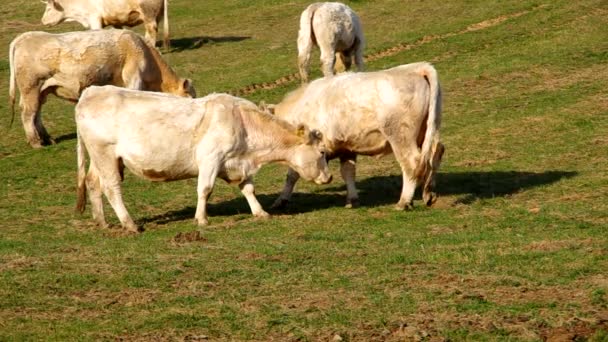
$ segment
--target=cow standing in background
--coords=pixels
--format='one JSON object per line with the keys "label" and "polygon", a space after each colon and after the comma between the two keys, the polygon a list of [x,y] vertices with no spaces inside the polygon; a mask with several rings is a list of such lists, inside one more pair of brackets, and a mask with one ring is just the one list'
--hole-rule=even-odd
{"label": "cow standing in background", "polygon": [[[423,201],[430,206],[437,198],[433,191],[435,174],[439,167],[445,147],[440,142],[439,131],[441,120],[441,93],[436,70],[429,63],[421,62],[401,66],[377,72],[349,73],[327,78],[318,79],[288,94],[281,103],[273,107],[275,115],[293,124],[303,123],[319,129],[323,135],[328,158],[339,158],[341,163],[341,174],[347,186],[346,207],[358,204],[358,196],[355,184],[355,169],[356,155],[385,155],[393,152],[401,168],[403,181],[401,196],[395,208],[406,209],[412,208],[415,189],[419,184],[423,184]],[[289,170],[285,186],[280,196],[274,203],[274,208],[287,205],[299,176],[295,170]]]}
{"label": "cow standing in background", "polygon": [[88,29],[100,29],[110,25],[116,28],[136,26],[143,23],[146,31],[145,38],[149,45],[155,47],[158,25],[164,13],[164,26],[163,30],[164,36],[163,44],[165,48],[169,48],[169,29],[167,0],[46,0],[45,12],[41,20],[42,24],[53,26],[63,22],[76,21]]}
{"label": "cow standing in background", "polygon": [[364,37],[360,20],[356,13],[347,5],[336,2],[324,2],[310,4],[302,13],[300,19],[300,25],[297,42],[298,48],[298,63],[299,71],[302,82],[308,82],[309,66],[312,49],[314,45],[319,46],[323,73],[326,77],[334,74],[334,67],[337,53],[347,71],[351,68],[353,57],[359,71],[363,71],[364,65],[363,59]]}
{"label": "cow standing in background", "polygon": [[[185,99],[164,94],[131,90],[109,86],[99,87],[90,87],[84,91],[76,108],[76,119],[78,139],[78,194],[77,209],[82,212],[86,202],[85,193],[88,188],[94,218],[101,226],[106,226],[102,202],[102,192],[106,196],[124,228],[130,231],[138,231],[137,227],[129,215],[122,200],[120,184],[125,166],[137,176],[154,181],[170,181],[198,177],[198,201],[195,218],[199,226],[208,224],[206,205],[217,177],[231,183],[237,183],[248,202],[254,216],[268,217],[255,197],[252,178],[261,166],[273,162],[283,162],[296,171],[304,178],[322,185],[331,181],[319,132],[314,130],[310,131],[303,125],[296,127],[258,109],[256,105],[246,100],[224,94],[214,94],[195,99]],[[91,159],[89,173],[85,175],[85,147]]]}
{"label": "cow standing in background", "polygon": [[196,97],[195,91],[190,80],[178,77],[164,60],[156,49],[147,45],[141,36],[129,30],[112,30],[81,31],[59,34],[52,34],[44,32],[28,32],[20,35],[11,42],[9,51],[10,69],[10,80],[9,93],[12,113],[14,117],[15,88],[19,87],[22,124],[31,147],[39,147],[53,142],[42,123],[40,110],[48,95],[52,93],[59,97],[73,102],[77,101],[82,91],[90,85],[104,85],[108,84],[135,89],[164,92],[182,96]]}

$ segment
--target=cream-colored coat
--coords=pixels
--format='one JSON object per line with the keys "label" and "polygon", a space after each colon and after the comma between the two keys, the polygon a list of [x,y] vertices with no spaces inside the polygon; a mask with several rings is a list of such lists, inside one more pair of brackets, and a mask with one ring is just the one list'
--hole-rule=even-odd
{"label": "cream-colored coat", "polygon": [[46,0],[46,8],[41,20],[42,24],[53,26],[63,22],[76,21],[88,29],[100,29],[107,26],[112,26],[116,28],[131,27],[144,23],[146,29],[145,38],[149,45],[154,47],[156,43],[156,37],[160,20],[164,13],[164,46],[169,48],[169,30],[167,0]]}
{"label": "cream-colored coat", "polygon": [[[137,230],[122,201],[120,184],[124,166],[140,177],[154,181],[167,181],[198,177],[198,202],[195,219],[200,226],[208,223],[206,205],[217,177],[239,185],[255,216],[268,216],[255,198],[252,177],[262,165],[272,162],[282,162],[294,169],[306,179],[321,184],[329,182],[331,178],[323,152],[322,137],[318,131],[309,131],[304,126],[296,127],[258,109],[256,105],[246,100],[223,94],[215,94],[196,99],[182,98],[164,94],[131,90],[110,86],[99,87],[93,86],[84,91],[76,108],[76,118],[78,138],[78,210],[84,211],[85,193],[88,187],[94,219],[101,225],[105,227],[101,196],[103,191],[125,229],[133,231]],[[85,146],[91,160],[88,174],[85,178]]]}
{"label": "cream-colored coat", "polygon": [[308,82],[310,59],[313,45],[319,46],[323,73],[326,77],[335,74],[334,65],[338,54],[346,70],[351,68],[353,57],[359,72],[364,69],[363,52],[365,41],[360,20],[356,13],[347,5],[337,2],[320,2],[309,5],[302,13],[300,19],[300,25],[297,42],[298,48],[298,63],[299,71],[302,82]]}
{"label": "cream-colored coat", "polygon": [[12,110],[15,100],[15,89],[19,88],[22,113],[21,117],[28,141],[34,148],[53,142],[42,124],[40,110],[48,94],[54,94],[63,99],[76,102],[84,89],[91,85],[103,85],[108,84],[135,89],[165,92],[183,96],[196,96],[190,80],[178,77],[156,50],[145,44],[141,36],[129,30],[117,30],[111,29],[54,34],[43,32],[28,32],[20,35],[11,42],[9,51],[10,67],[10,82],[9,93]]}
{"label": "cream-colored coat", "polygon": [[[385,71],[354,73],[347,73],[332,77],[319,79],[305,85],[286,96],[283,101],[274,107],[275,115],[293,124],[305,123],[322,131],[329,158],[340,158],[342,175],[347,185],[347,207],[359,201],[354,181],[355,173],[355,158],[357,154],[376,155],[394,154],[401,167],[403,175],[403,188],[397,207],[401,209],[411,207],[415,188],[419,183],[424,183],[424,200],[427,205],[433,204],[436,196],[431,192],[434,185],[434,175],[439,166],[444,148],[439,139],[439,130],[441,119],[441,93],[436,71],[430,64],[424,62],[399,66]],[[298,177],[291,169],[285,187],[274,206],[283,206],[288,202]]]}

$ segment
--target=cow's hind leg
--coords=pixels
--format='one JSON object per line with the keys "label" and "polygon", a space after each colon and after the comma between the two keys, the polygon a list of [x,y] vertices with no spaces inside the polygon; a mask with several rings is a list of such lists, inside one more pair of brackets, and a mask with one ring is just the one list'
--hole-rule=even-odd
{"label": "cow's hind leg", "polygon": [[86,177],[86,186],[89,194],[89,198],[91,203],[91,209],[93,218],[97,223],[97,224],[103,228],[107,228],[108,225],[105,219],[102,196],[102,191],[101,184],[98,171],[92,162]]}
{"label": "cow's hind leg", "polygon": [[334,69],[335,62],[336,60],[335,53],[334,49],[321,47],[321,54],[320,58],[322,66],[322,70],[323,74],[325,77],[334,75],[335,74]]}
{"label": "cow's hind leg", "polygon": [[[207,204],[213,189],[215,180],[218,173],[217,167],[212,167],[199,168],[199,172],[197,188],[198,201],[195,216],[195,222],[200,226],[208,225]],[[209,163],[209,161],[200,161],[198,165],[218,165],[218,162],[213,163]]]}
{"label": "cow's hind leg", "polygon": [[358,38],[356,38],[355,41],[352,52],[351,54],[354,55],[354,58],[357,69],[360,72],[364,70],[364,61],[363,50],[364,46],[362,41]]}
{"label": "cow's hind leg", "polygon": [[253,215],[257,217],[269,217],[269,215],[266,211],[265,212],[255,196],[255,192],[254,185],[250,176],[243,182],[239,184],[239,188],[245,197],[251,209]]}
{"label": "cow's hind leg", "polygon": [[282,209],[286,207],[290,199],[294,189],[295,185],[300,177],[300,176],[297,172],[290,168],[289,167],[288,173],[286,178],[286,182],[282,191],[278,198],[276,199],[271,208],[276,209]]}
{"label": "cow's hind leg", "polygon": [[356,154],[348,154],[340,156],[340,169],[341,175],[346,185],[347,192],[346,203],[345,208],[351,208],[359,206],[359,199],[355,183],[356,169]]}
{"label": "cow's hind leg", "polygon": [[[420,154],[416,145],[415,142],[411,144],[404,141],[404,139],[397,138],[388,140],[391,145],[391,148],[402,170],[402,179],[403,183],[400,198],[395,207],[398,210],[408,210],[413,209],[413,198],[417,184],[416,169],[420,158]],[[401,133],[398,137],[402,137]]]}
{"label": "cow's hind leg", "polygon": [[49,145],[53,143],[52,139],[43,125],[41,115],[41,110],[42,101],[41,96],[37,89],[32,89],[32,90],[21,93],[21,99],[20,101],[22,109],[21,118],[28,142],[32,147],[37,148],[41,147],[45,145]]}

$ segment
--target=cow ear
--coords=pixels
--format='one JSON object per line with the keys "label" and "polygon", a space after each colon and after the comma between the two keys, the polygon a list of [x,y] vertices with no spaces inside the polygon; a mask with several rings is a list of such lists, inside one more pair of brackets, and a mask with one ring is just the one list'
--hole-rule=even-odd
{"label": "cow ear", "polygon": [[56,9],[58,11],[63,11],[63,8],[60,3],[56,0],[48,0],[48,3],[52,5],[54,9]]}
{"label": "cow ear", "polygon": [[194,88],[190,79],[183,79],[182,84],[182,90],[183,90],[191,96],[193,97],[191,98],[196,98],[196,93]]}
{"label": "cow ear", "polygon": [[303,124],[300,124],[297,126],[296,133],[298,136],[303,138],[308,137],[309,133],[309,130],[307,126]]}

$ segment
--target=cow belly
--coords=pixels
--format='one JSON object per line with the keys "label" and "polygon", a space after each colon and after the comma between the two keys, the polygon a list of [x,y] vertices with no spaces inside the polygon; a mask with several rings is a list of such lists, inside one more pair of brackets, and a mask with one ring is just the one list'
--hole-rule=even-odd
{"label": "cow belly", "polygon": [[392,151],[389,143],[380,131],[374,130],[376,131],[365,132],[350,136],[346,139],[341,141],[337,140],[327,145],[331,146],[331,150],[338,152],[336,153],[347,152],[352,152],[363,155],[383,155],[390,154]]}
{"label": "cow belly", "polygon": [[156,149],[150,149],[146,148],[146,151],[136,151],[131,148],[128,152],[118,153],[118,156],[122,159],[125,166],[133,173],[139,177],[153,181],[169,181],[178,180],[196,177],[198,174],[198,170],[192,158],[192,154],[190,150],[185,150],[173,149],[164,151]]}

